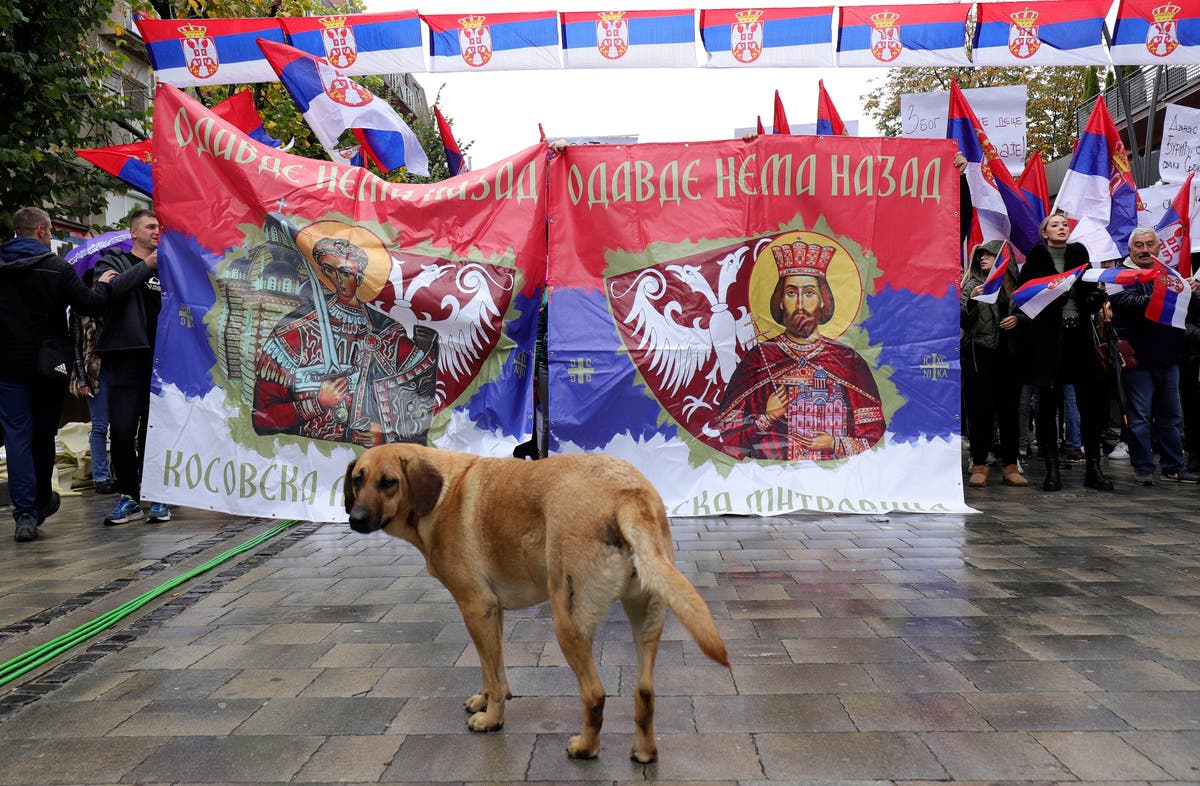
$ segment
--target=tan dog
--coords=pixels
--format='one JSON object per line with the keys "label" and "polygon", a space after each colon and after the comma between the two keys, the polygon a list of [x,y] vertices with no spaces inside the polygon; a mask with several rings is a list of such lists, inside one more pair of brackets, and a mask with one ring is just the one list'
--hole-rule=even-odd
{"label": "tan dog", "polygon": [[569,740],[567,751],[572,758],[596,757],[606,695],[592,656],[593,637],[615,599],[620,599],[631,626],[639,660],[635,702],[636,735],[630,756],[641,763],[655,760],[653,668],[668,606],[674,612],[707,655],[728,668],[727,652],[707,605],[673,563],[673,544],[664,505],[649,481],[627,462],[599,454],[571,454],[533,462],[504,458],[489,458],[407,444],[373,447],[348,466],[343,487],[351,527],[362,534],[381,530],[410,542],[425,556],[429,573],[443,583],[458,604],[482,666],[482,691],[466,700],[469,729],[488,732],[502,727],[505,702],[511,695],[502,659],[502,612],[550,600],[556,636],[566,660],[577,676],[583,705],[583,732]]}

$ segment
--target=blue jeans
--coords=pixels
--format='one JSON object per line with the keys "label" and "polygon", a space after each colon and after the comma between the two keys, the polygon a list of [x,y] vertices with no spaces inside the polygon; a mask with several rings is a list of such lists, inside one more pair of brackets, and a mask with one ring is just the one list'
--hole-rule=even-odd
{"label": "blue jeans", "polygon": [[1063,388],[1064,441],[1065,449],[1070,450],[1080,450],[1082,447],[1080,421],[1080,416],[1076,401],[1075,384],[1066,384]]}
{"label": "blue jeans", "polygon": [[19,377],[0,375],[0,424],[4,432],[9,480],[9,493],[13,506],[14,520],[26,514],[34,515],[50,501],[55,453],[55,438],[66,392],[66,383],[34,377]]}
{"label": "blue jeans", "polygon": [[1179,391],[1179,365],[1163,367],[1128,369],[1121,373],[1126,394],[1128,423],[1127,431],[1131,465],[1139,475],[1146,475],[1154,473],[1155,462],[1152,450],[1155,443],[1159,447],[1162,471],[1181,472],[1187,470],[1183,456],[1181,431],[1182,413]]}
{"label": "blue jeans", "polygon": [[95,482],[107,481],[110,477],[108,457],[108,430],[109,426],[108,407],[108,383],[101,369],[98,388],[86,399],[91,420],[89,439],[92,466],[92,477]]}

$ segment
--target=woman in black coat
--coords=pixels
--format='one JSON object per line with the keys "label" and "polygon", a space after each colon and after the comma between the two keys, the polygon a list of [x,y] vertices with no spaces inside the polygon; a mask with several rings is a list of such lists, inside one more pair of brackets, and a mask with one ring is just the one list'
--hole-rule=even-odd
{"label": "woman in black coat", "polygon": [[[1084,486],[1111,492],[1114,484],[1104,476],[1101,468],[1102,454],[1100,440],[1108,405],[1108,390],[1095,349],[1097,342],[1092,316],[1100,309],[1106,298],[1104,290],[1095,284],[1077,281],[1065,297],[1060,297],[1032,319],[1017,310],[1019,362],[1025,381],[1036,386],[1039,396],[1036,436],[1046,469],[1043,490],[1056,492],[1062,488],[1058,451],[1058,414],[1061,408],[1063,384],[1075,384],[1086,463]],[[1087,250],[1081,243],[1068,243],[1070,225],[1065,215],[1055,214],[1044,219],[1039,230],[1043,242],[1032,249],[1018,275],[1018,284],[1064,272],[1090,262]]]}

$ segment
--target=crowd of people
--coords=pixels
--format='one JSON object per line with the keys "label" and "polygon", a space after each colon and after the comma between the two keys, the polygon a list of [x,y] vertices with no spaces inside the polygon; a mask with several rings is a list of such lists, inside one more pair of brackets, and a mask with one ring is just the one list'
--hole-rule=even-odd
{"label": "crowd of people", "polygon": [[[1025,453],[1031,419],[1035,424],[1036,449],[1045,469],[1043,490],[1061,491],[1063,460],[1085,459],[1084,487],[1110,492],[1115,488],[1103,469],[1106,455],[1111,469],[1116,461],[1129,460],[1135,482],[1149,486],[1161,482],[1200,483],[1200,307],[1200,298],[1191,297],[1185,329],[1160,322],[1146,315],[1155,284],[1148,280],[1107,293],[1103,285],[1076,280],[1070,290],[1032,318],[1013,306],[1011,292],[1027,282],[1092,264],[1085,246],[1069,242],[1070,224],[1064,215],[1050,215],[1039,226],[1041,242],[1030,251],[1023,264],[1010,266],[995,304],[976,301],[1001,249],[999,240],[973,248],[961,292],[962,364],[964,411],[970,454],[969,487],[987,485],[991,456],[1000,463],[1003,484],[1028,486],[1020,459],[1032,459],[1032,449]],[[1125,259],[1101,261],[1101,267],[1152,268],[1159,253],[1159,239],[1151,228],[1138,228],[1131,234]],[[1200,285],[1192,279],[1192,294]],[[1133,352],[1122,351],[1124,342]]]}

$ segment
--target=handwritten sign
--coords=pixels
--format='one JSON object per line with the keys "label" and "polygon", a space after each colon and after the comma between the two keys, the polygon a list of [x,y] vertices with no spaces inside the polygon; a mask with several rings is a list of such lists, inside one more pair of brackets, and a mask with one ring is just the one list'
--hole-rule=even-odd
{"label": "handwritten sign", "polygon": [[[1014,177],[1018,177],[1024,168],[1026,156],[1026,113],[1027,87],[1021,85],[989,88],[972,88],[962,90],[987,135]],[[902,136],[910,138],[946,138],[949,91],[916,94],[902,94],[901,101]]]}
{"label": "handwritten sign", "polygon": [[1167,104],[1165,112],[1162,141],[1160,149],[1159,168],[1160,178],[1169,183],[1182,183],[1191,173],[1200,172],[1200,110],[1173,104]]}
{"label": "handwritten sign", "polygon": [[[1169,184],[1139,189],[1139,194],[1146,208],[1138,213],[1138,225],[1154,228],[1161,220],[1179,192],[1181,184]],[[1192,185],[1192,221],[1190,234],[1192,243],[1191,247],[1193,252],[1200,252],[1200,215],[1200,185],[1195,178]]]}

